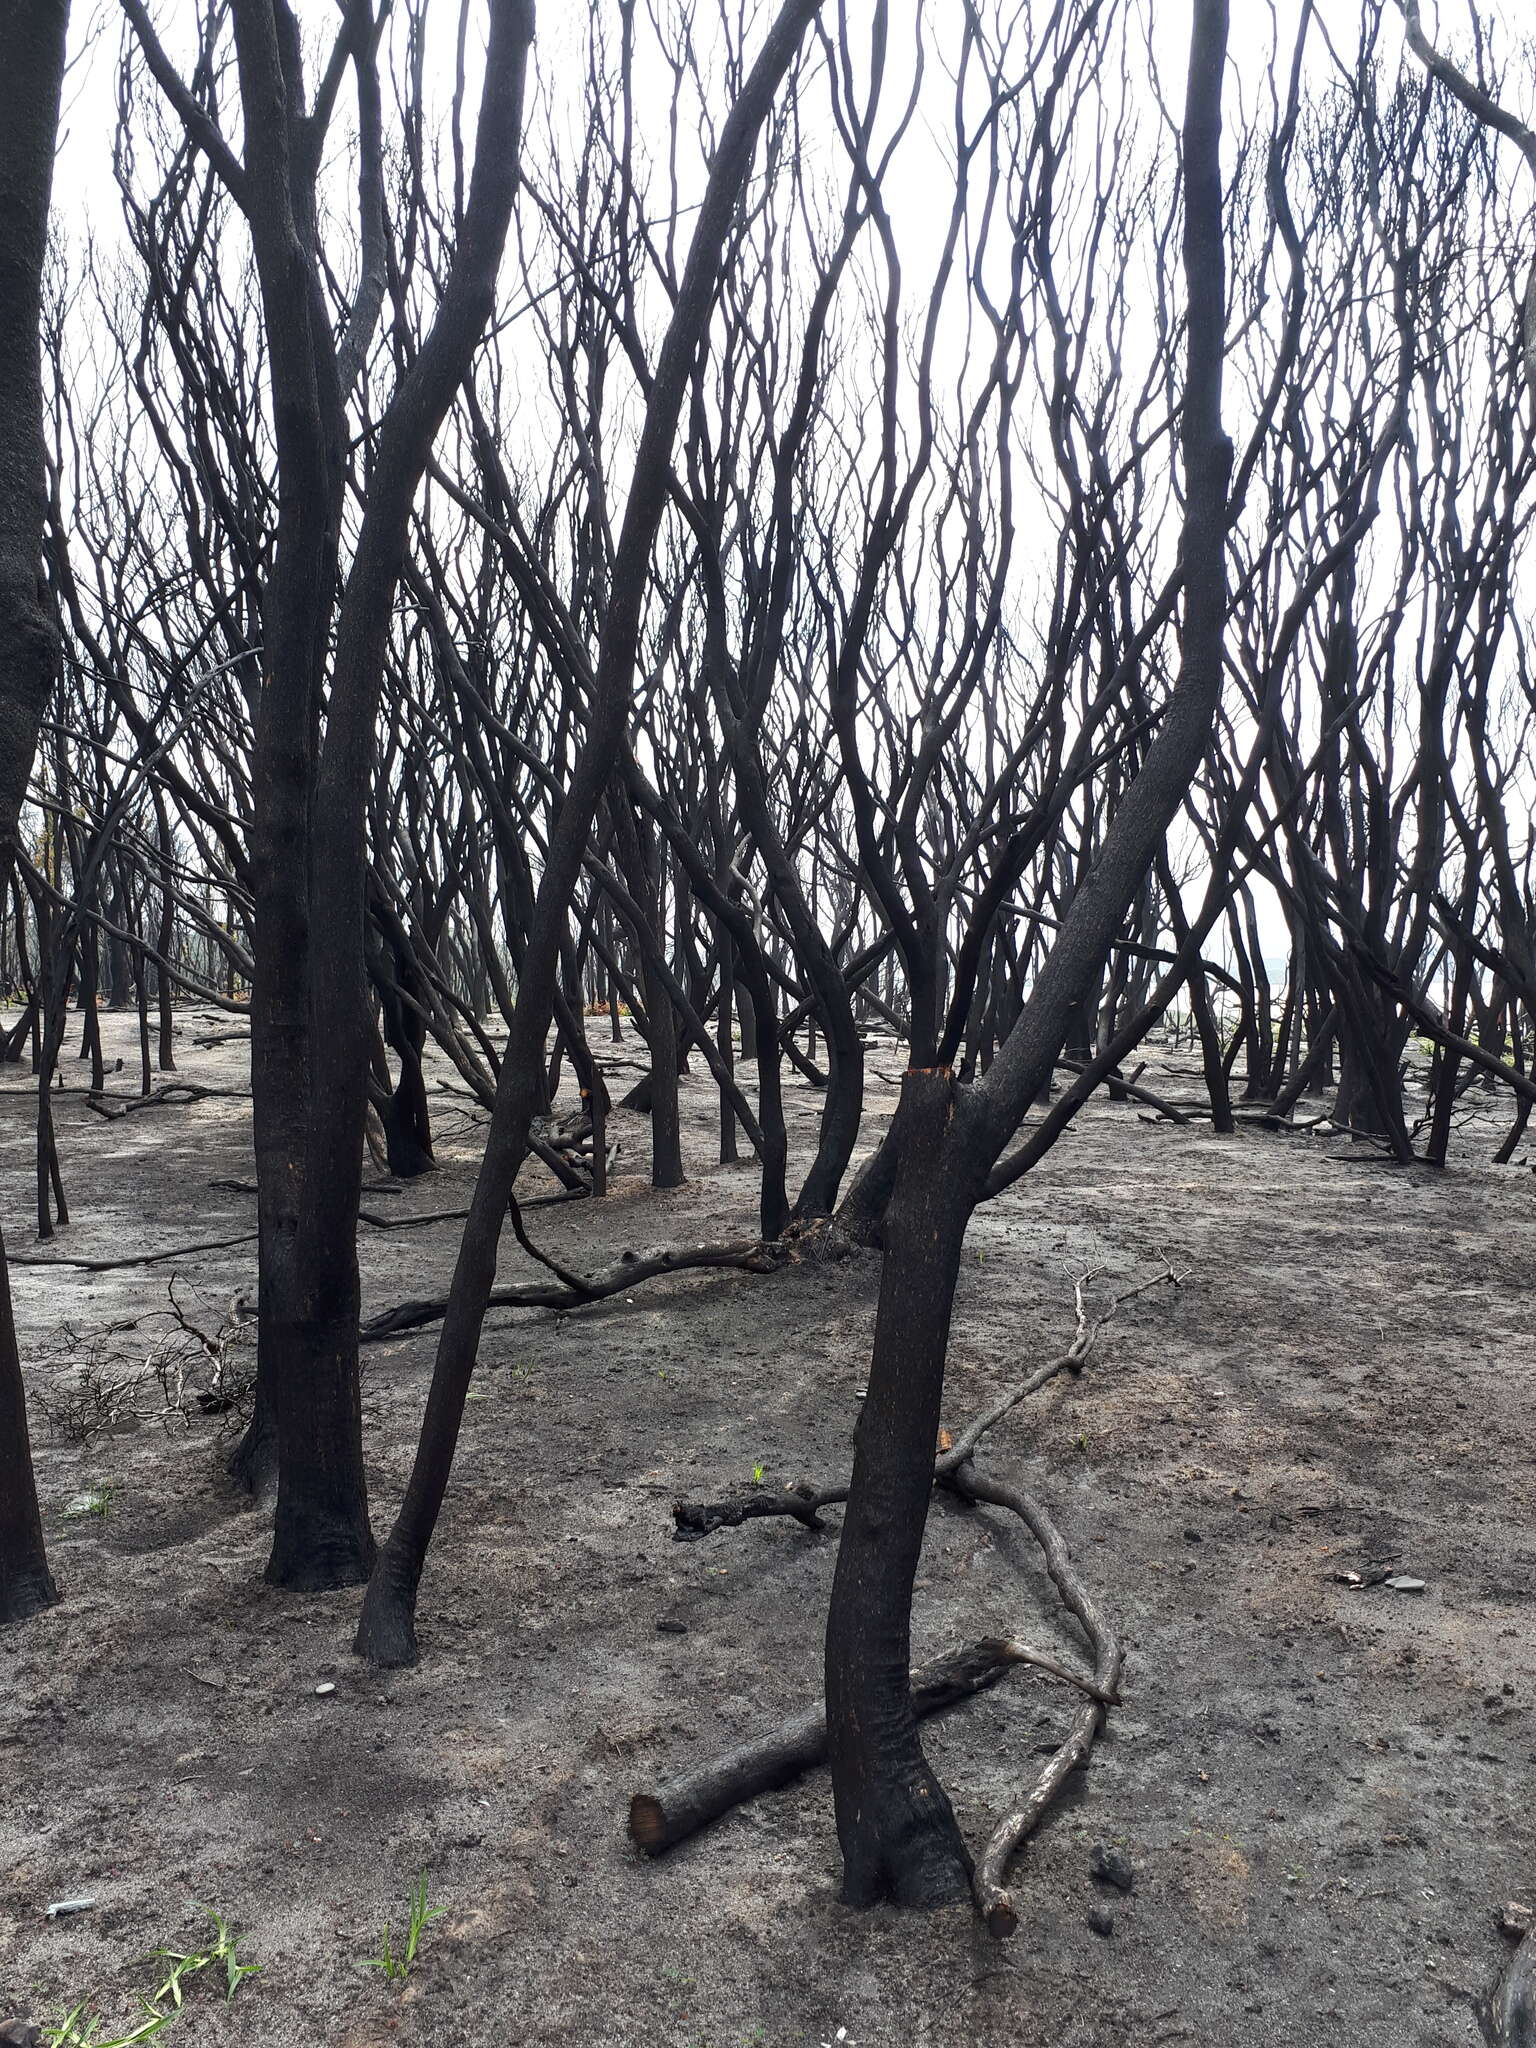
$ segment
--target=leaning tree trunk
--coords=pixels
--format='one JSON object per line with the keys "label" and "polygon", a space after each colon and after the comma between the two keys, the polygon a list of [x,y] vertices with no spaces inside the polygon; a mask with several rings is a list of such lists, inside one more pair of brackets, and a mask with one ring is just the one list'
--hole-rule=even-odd
{"label": "leaning tree trunk", "polygon": [[416,1662],[415,1606],[420,1577],[448,1483],[495,1271],[500,1234],[516,1176],[527,1154],[529,1131],[543,1077],[543,1052],[558,986],[559,947],[597,806],[619,764],[630,709],[648,567],[669,489],[672,447],[683,399],[713,312],[723,247],[773,99],[822,0],[784,0],[720,134],[682,279],[649,393],[617,550],[590,704],[588,732],[549,840],[483,1158],[456,1264],[422,1430],[404,1502],[369,1583],[354,1644],[358,1654],[379,1665],[398,1666]]}
{"label": "leaning tree trunk", "polygon": [[929,1495],[950,1313],[965,1227],[992,1166],[1014,1133],[1100,978],[1125,914],[1136,897],[1207,749],[1221,694],[1226,601],[1227,488],[1233,452],[1220,423],[1226,299],[1219,143],[1229,0],[1195,0],[1183,136],[1185,185],[1184,261],[1189,309],[1182,441],[1186,488],[1182,552],[1184,595],[1179,677],[1145,761],[1115,810],[1091,870],[1071,900],[1024,1009],[983,1083],[963,1090],[945,1067],[909,1073],[885,1147],[893,1191],[883,1219],[885,1251],[870,1382],[862,1412],[827,1629],[826,1683],[829,1757],[849,1903],[937,1904],[958,1895],[969,1867],[952,1815],[922,1756],[910,1699],[908,1666],[911,1594]]}
{"label": "leaning tree trunk", "polygon": [[910,1608],[931,1488],[950,1318],[965,1229],[979,1193],[986,1132],[970,1093],[959,1089],[949,1068],[907,1072],[898,1109],[903,1140],[894,1190],[884,1220],[885,1251],[868,1392],[859,1420],[849,1506],[841,1540],[827,1629],[827,1730],[847,1904],[866,1907],[888,1896],[901,1905],[928,1906],[965,1896],[971,1864],[947,1797],[925,1761],[910,1686]]}
{"label": "leaning tree trunk", "polygon": [[[43,715],[57,670],[57,641],[40,585],[46,498],[40,347],[42,280],[67,29],[68,0],[30,0],[7,9],[0,49],[0,902],[10,887],[21,812]],[[48,1567],[32,1467],[19,1353],[3,1244],[0,1238],[0,1623],[23,1620],[58,1598]]]}

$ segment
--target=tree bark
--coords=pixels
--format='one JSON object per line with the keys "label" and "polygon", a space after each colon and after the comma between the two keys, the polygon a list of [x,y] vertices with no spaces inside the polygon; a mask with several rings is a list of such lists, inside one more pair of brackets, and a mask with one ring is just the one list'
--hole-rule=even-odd
{"label": "tree bark", "polygon": [[829,1612],[826,1642],[827,1741],[844,1869],[843,1899],[863,1907],[888,1897],[904,1905],[933,1906],[966,1896],[972,1866],[947,1797],[924,1758],[910,1683],[910,1609],[931,1489],[950,1317],[965,1228],[984,1179],[986,1130],[971,1093],[960,1091],[949,1069],[907,1072],[899,1105],[904,1137],[894,1190],[884,1221],[885,1248],[869,1385],[858,1428],[852,1480]]}
{"label": "tree bark", "polygon": [[[0,50],[0,902],[11,886],[21,814],[42,718],[58,669],[57,637],[41,586],[46,495],[40,333],[42,282],[66,41],[69,0],[29,0],[8,10]],[[20,1361],[3,1241],[0,1237],[0,1623],[24,1620],[58,1598],[47,1562],[32,1465]]]}
{"label": "tree bark", "polygon": [[908,1671],[911,1593],[924,1527],[951,1307],[966,1224],[995,1161],[1013,1135],[1087,1002],[1208,744],[1221,693],[1226,602],[1227,490],[1233,453],[1220,422],[1226,298],[1220,157],[1222,87],[1228,31],[1228,0],[1195,0],[1183,134],[1185,270],[1189,308],[1182,441],[1186,488],[1182,553],[1184,594],[1179,677],[1142,766],[1116,808],[1092,867],[1080,881],[1026,1004],[983,1082],[962,1090],[947,1067],[907,1073],[880,1169],[871,1161],[865,1184],[894,1165],[893,1191],[883,1221],[885,1251],[869,1388],[860,1418],[852,1481],[828,1621],[826,1668],[829,1750],[848,1903],[936,1904],[962,1894],[971,1866],[946,1798],[924,1760],[911,1705]]}

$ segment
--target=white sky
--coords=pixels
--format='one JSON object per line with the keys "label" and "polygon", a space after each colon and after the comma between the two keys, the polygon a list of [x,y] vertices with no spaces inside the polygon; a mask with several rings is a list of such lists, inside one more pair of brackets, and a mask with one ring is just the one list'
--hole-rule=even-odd
{"label": "white sky", "polygon": [[[111,177],[111,142],[115,113],[115,77],[122,18],[116,0],[74,0],[70,32],[71,73],[67,84],[55,197],[56,216],[67,235],[115,236],[117,207]],[[1235,125],[1256,108],[1255,94],[1265,93],[1270,54],[1278,38],[1283,64],[1291,47],[1300,0],[1232,0],[1228,122]],[[1464,52],[1469,46],[1468,26],[1474,4],[1499,59],[1508,61],[1524,23],[1535,27],[1527,0],[1423,0],[1426,29]],[[533,62],[540,92],[554,98],[579,87],[582,11],[545,0],[539,12]],[[1183,0],[1129,0],[1135,14],[1148,13],[1170,104],[1177,111],[1190,10]],[[1361,0],[1318,0],[1318,20],[1345,55],[1357,42]],[[450,81],[457,10],[454,0],[436,0],[429,12],[438,77]],[[296,0],[297,14],[320,48],[335,30],[335,0]],[[168,48],[177,48],[176,25],[191,18],[190,0],[151,0]],[[1394,6],[1388,0],[1382,52],[1395,61],[1402,44]],[[917,0],[933,31],[953,0]],[[893,46],[909,10],[898,0],[893,8]],[[848,11],[856,25],[868,14],[868,0],[854,0]],[[836,0],[826,0],[825,21],[836,21]],[[1326,61],[1314,30],[1313,45],[1319,67]],[[594,0],[596,5],[618,16],[611,0]],[[931,203],[942,214],[945,195],[938,193]]]}

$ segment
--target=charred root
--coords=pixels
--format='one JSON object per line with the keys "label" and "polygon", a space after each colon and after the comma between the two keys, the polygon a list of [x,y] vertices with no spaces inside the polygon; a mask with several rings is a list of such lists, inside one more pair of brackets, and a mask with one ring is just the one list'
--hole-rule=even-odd
{"label": "charred root", "polygon": [[255,1412],[227,1461],[226,1470],[238,1488],[254,1502],[262,1504],[276,1499],[278,1473],[278,1453],[276,1429],[269,1408],[258,1391]]}

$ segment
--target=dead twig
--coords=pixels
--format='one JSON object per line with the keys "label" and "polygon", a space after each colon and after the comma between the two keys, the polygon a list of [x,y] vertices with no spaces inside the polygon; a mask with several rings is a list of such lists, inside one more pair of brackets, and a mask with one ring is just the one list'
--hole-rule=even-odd
{"label": "dead twig", "polygon": [[151,1265],[210,1251],[222,1250],[252,1242],[259,1234],[254,1229],[229,1238],[176,1246],[145,1254],[105,1259],[93,1259],[8,1253],[8,1263],[12,1266],[43,1268],[55,1267],[101,1272]]}
{"label": "dead twig", "polygon": [[[1115,1296],[1098,1317],[1089,1316],[1086,1292],[1099,1273],[1089,1270],[1073,1281],[1077,1329],[1069,1346],[1007,1392],[964,1430],[954,1444],[935,1459],[934,1483],[946,1483],[975,1450],[983,1436],[1019,1404],[1065,1371],[1079,1372],[1085,1364],[1103,1332],[1125,1304],[1161,1285],[1179,1286],[1187,1276],[1165,1262],[1160,1272]],[[739,1526],[751,1519],[788,1516],[815,1530],[824,1526],[818,1519],[821,1510],[846,1502],[848,1486],[817,1488],[802,1482],[778,1492],[754,1491],[712,1503],[676,1501],[673,1506],[674,1540],[695,1540],[722,1528]]]}
{"label": "dead twig", "polygon": [[935,1463],[935,1480],[949,1479],[973,1454],[983,1436],[1017,1406],[1064,1371],[1080,1372],[1104,1331],[1125,1304],[1163,1284],[1179,1287],[1188,1274],[1181,1274],[1165,1261],[1162,1269],[1152,1277],[1114,1296],[1102,1314],[1093,1319],[1088,1313],[1087,1290],[1099,1273],[1089,1270],[1074,1282],[1075,1334],[1068,1347],[1009,1392],[971,1424]]}
{"label": "dead twig", "polygon": [[167,1106],[187,1106],[207,1099],[218,1098],[251,1101],[251,1091],[213,1087],[180,1081],[164,1083],[147,1095],[117,1097],[95,1091],[87,1092],[86,1106],[106,1120],[113,1121],[143,1110]]}
{"label": "dead twig", "polygon": [[1095,1657],[1089,1700],[1075,1712],[1069,1730],[1020,1804],[997,1822],[973,1871],[973,1896],[984,1923],[995,1938],[1010,1937],[1018,1927],[1018,1910],[1004,1880],[1011,1857],[1037,1826],[1073,1770],[1085,1762],[1105,1718],[1105,1705],[1117,1699],[1124,1653],[1117,1633],[1076,1573],[1062,1536],[1040,1502],[1022,1489],[979,1476],[967,1462],[957,1468],[951,1483],[967,1498],[1007,1509],[1023,1520],[1040,1545],[1047,1570],[1063,1602],[1086,1632]]}

